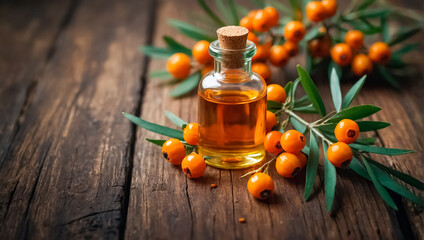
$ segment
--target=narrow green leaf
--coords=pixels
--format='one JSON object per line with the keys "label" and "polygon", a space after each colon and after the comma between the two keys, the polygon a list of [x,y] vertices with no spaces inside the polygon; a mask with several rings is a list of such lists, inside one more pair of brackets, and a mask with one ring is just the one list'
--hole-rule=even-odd
{"label": "narrow green leaf", "polygon": [[216,0],[215,2],[218,8],[220,13],[223,15],[226,22],[231,22],[232,20],[232,14],[230,10],[223,2],[223,0]]}
{"label": "narrow green leaf", "polygon": [[334,166],[330,163],[326,156],[327,148],[328,148],[324,141],[321,143],[323,144],[325,160],[324,158],[325,183],[324,181],[325,198],[328,213],[331,209],[333,204],[335,192],[336,182],[337,181],[336,170]]}
{"label": "narrow green leaf", "polygon": [[313,64],[312,57],[308,49],[306,48],[308,47],[305,47],[306,51],[305,49],[305,54],[306,68],[307,72],[311,72],[313,69]]}
{"label": "narrow green leaf", "polygon": [[424,182],[421,181],[409,175],[391,168],[384,165],[370,158],[367,158],[370,163],[380,168],[384,171],[392,175],[402,181],[421,190],[424,190]]}
{"label": "narrow green leaf", "polygon": [[382,31],[382,28],[378,26],[373,25],[372,23],[367,20],[363,18],[361,18],[357,20],[349,20],[349,22],[348,23],[355,29],[359,30],[365,34],[366,35],[371,35],[379,33]]}
{"label": "narrow green leaf", "polygon": [[191,91],[195,88],[196,88],[199,82],[201,75],[199,71],[195,73],[194,73],[184,80],[171,91],[169,95],[172,97],[178,97],[183,95]]}
{"label": "narrow green leaf", "polygon": [[330,86],[332,97],[333,103],[336,110],[338,113],[341,109],[342,101],[342,96],[340,86],[340,82],[339,78],[335,69],[333,68],[331,73],[330,82]]}
{"label": "narrow green leaf", "polygon": [[306,201],[309,199],[311,192],[312,194],[314,184],[316,177],[319,160],[319,149],[317,140],[313,133],[311,131],[310,136],[310,150],[308,156],[308,163],[306,167],[306,178],[305,183],[304,198]]}
{"label": "narrow green leaf", "polygon": [[169,120],[178,126],[182,128],[183,128],[183,126],[188,124],[188,123],[180,118],[174,114],[168,111],[165,111],[165,115],[167,116]]}
{"label": "narrow green leaf", "polygon": [[388,44],[390,45],[388,46],[392,46],[396,44],[406,40],[413,36],[421,30],[423,28],[420,26],[415,26],[413,27],[409,27],[407,28],[403,27],[399,29],[399,30],[394,37]]}
{"label": "narrow green leaf", "polygon": [[307,127],[305,126],[296,119],[292,117],[290,117],[290,121],[295,129],[303,134],[307,131]]}
{"label": "narrow green leaf", "polygon": [[361,89],[365,81],[366,77],[366,75],[365,74],[362,78],[357,81],[347,93],[344,98],[342,104],[342,109],[348,108],[357,95]]}
{"label": "narrow green leaf", "polygon": [[165,140],[158,140],[146,138],[145,140],[147,140],[147,141],[152,143],[158,146],[161,146],[162,148],[163,144],[167,141]]}
{"label": "narrow green leaf", "polygon": [[333,61],[330,61],[329,65],[328,63],[328,76],[331,77],[332,71],[334,68],[336,71],[336,73],[339,79],[341,79],[342,75],[342,70],[340,66]]}
{"label": "narrow green leaf", "polygon": [[317,114],[318,112],[312,104],[305,106],[294,107],[293,110],[293,111],[302,113],[311,114]]}
{"label": "narrow green leaf", "polygon": [[344,16],[344,20],[350,21],[348,20],[354,20],[360,18],[379,18],[383,16],[387,16],[392,11],[389,9],[378,8],[374,8],[372,9],[365,9],[354,12],[351,13]]}
{"label": "narrow green leaf", "polygon": [[298,19],[298,15],[297,12],[301,10],[300,5],[298,0],[289,0],[290,5],[292,10],[292,16],[294,20],[300,20],[302,19]]}
{"label": "narrow green leaf", "polygon": [[349,144],[349,146],[355,149],[371,153],[386,155],[400,155],[412,153],[417,152],[414,150],[398,149],[392,148],[388,148],[372,146],[364,145],[353,143],[351,144]]}
{"label": "narrow green leaf", "polygon": [[163,36],[163,38],[166,43],[171,50],[176,53],[177,52],[183,53],[191,57],[192,55],[192,50],[179,43],[171,37],[169,36]]}
{"label": "narrow green leaf", "polygon": [[146,55],[153,58],[164,58],[166,59],[173,55],[174,53],[172,50],[164,48],[152,46],[146,46],[148,45],[140,47],[140,51],[144,53]]}
{"label": "narrow green leaf", "polygon": [[383,16],[382,18],[381,16],[381,24],[383,40],[386,44],[387,43],[390,41],[389,29],[389,25],[387,20],[387,16]]}
{"label": "narrow green leaf", "polygon": [[364,164],[369,176],[370,176],[371,180],[373,183],[376,189],[385,202],[391,207],[396,210],[398,210],[397,206],[396,205],[387,191],[376,178],[374,172],[373,172],[371,167],[366,159],[363,159]]}
{"label": "narrow green leaf", "polygon": [[265,4],[266,5],[264,0],[251,0],[251,1],[256,7],[261,8],[265,8]]}
{"label": "narrow green leaf", "polygon": [[354,157],[353,156],[351,163],[349,164],[349,168],[356,172],[358,174],[362,177],[370,181],[371,181],[371,179],[367,171],[363,165]]}
{"label": "narrow green leaf", "polygon": [[358,10],[362,10],[367,8],[367,7],[371,5],[376,1],[374,0],[364,0],[362,4],[358,7]]}
{"label": "narrow green leaf", "polygon": [[180,31],[183,34],[193,39],[198,41],[203,40],[211,41],[215,40],[215,38],[206,34],[203,30],[185,22],[180,21],[172,19],[168,19],[168,23],[173,27]]}
{"label": "narrow green leaf", "polygon": [[299,65],[297,65],[297,68],[300,79],[301,82],[303,87],[311,102],[315,108],[321,116],[325,116],[326,112],[325,107],[320,95],[316,86],[307,72]]}
{"label": "narrow green leaf", "polygon": [[282,104],[281,103],[269,100],[267,102],[267,110],[272,111],[270,110],[274,110],[276,111],[281,109],[282,108]]}
{"label": "narrow green leaf", "polygon": [[[235,3],[235,5],[237,12],[238,15],[236,16],[247,16],[249,14],[250,10],[245,7],[245,6]],[[228,21],[231,22],[231,21],[232,20]],[[230,13],[231,15],[231,12]]]}
{"label": "narrow green leaf", "polygon": [[272,1],[267,1],[270,5],[283,12],[287,15],[291,15],[292,13],[291,9],[285,5],[278,1],[276,1],[270,0]]}
{"label": "narrow green leaf", "polygon": [[325,34],[319,31],[320,27],[321,26],[316,26],[314,27],[305,35],[304,40],[305,41],[309,41],[323,35]]}
{"label": "narrow green leaf", "polygon": [[377,68],[379,72],[382,76],[384,80],[386,80],[392,87],[396,88],[400,88],[400,84],[399,83],[389,72],[386,67],[381,65],[377,65]]}
{"label": "narrow green leaf", "polygon": [[150,72],[149,76],[150,78],[165,79],[170,79],[174,77],[166,70],[157,70],[159,71],[154,71]]}
{"label": "narrow green leaf", "polygon": [[357,139],[356,142],[357,143],[365,145],[370,145],[375,144],[375,143],[377,139],[376,137],[369,137],[365,138]]}
{"label": "narrow green leaf", "polygon": [[205,0],[197,0],[199,4],[205,12],[206,14],[220,26],[225,26],[226,24],[212,11],[206,3]]}
{"label": "narrow green leaf", "polygon": [[348,108],[347,108],[339,112],[333,116],[327,121],[330,123],[336,123],[344,119],[348,119],[355,120],[364,118],[369,116],[381,110],[382,109],[378,107],[373,105],[360,105]]}
{"label": "narrow green leaf", "polygon": [[357,121],[358,127],[359,125],[360,132],[374,131],[376,130],[385,128],[391,125],[391,124],[386,122],[372,121]]}
{"label": "narrow green leaf", "polygon": [[291,81],[289,81],[289,83],[288,81],[284,87],[284,91],[285,89],[286,94],[289,94],[293,86],[293,82]]}
{"label": "narrow green leaf", "polygon": [[407,44],[397,50],[392,53],[392,60],[395,59],[402,57],[405,54],[411,51],[415,50],[419,48],[420,44],[416,43],[412,43],[414,44]]}
{"label": "narrow green leaf", "polygon": [[424,206],[424,199],[423,199],[416,195],[406,188],[398,183],[385,172],[379,168],[375,166],[370,164],[370,166],[375,175],[379,182],[387,188],[408,199],[420,206]]}
{"label": "narrow green leaf", "polygon": [[180,140],[184,140],[182,131],[163,126],[153,123],[144,120],[140,118],[130,114],[123,112],[123,116],[125,117],[135,124],[149,131],[153,132],[173,138],[176,138]]}
{"label": "narrow green leaf", "polygon": [[233,25],[236,25],[236,27],[239,23],[239,19],[237,10],[236,5],[234,1],[235,0],[227,0],[227,2],[230,8],[232,15],[233,21]]}
{"label": "narrow green leaf", "polygon": [[297,100],[295,101],[294,106],[294,107],[298,107],[303,106],[310,104],[310,101],[307,95],[305,95],[303,96]]}

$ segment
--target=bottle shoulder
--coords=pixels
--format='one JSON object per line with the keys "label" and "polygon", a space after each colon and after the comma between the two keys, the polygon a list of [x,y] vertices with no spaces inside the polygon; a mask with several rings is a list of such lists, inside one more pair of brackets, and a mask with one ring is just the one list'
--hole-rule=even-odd
{"label": "bottle shoulder", "polygon": [[261,95],[266,93],[266,83],[262,77],[255,73],[249,74],[251,75],[246,74],[242,75],[226,75],[212,71],[211,71],[202,78],[199,83],[199,92],[209,89],[216,90],[237,90],[246,91],[251,90],[258,91]]}

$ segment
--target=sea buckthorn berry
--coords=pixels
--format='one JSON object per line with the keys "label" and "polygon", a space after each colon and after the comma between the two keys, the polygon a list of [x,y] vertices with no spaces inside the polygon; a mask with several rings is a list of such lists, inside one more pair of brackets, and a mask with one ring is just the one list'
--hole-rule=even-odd
{"label": "sea buckthorn berry", "polygon": [[185,174],[190,178],[198,178],[204,175],[205,170],[206,168],[206,164],[203,158],[199,155],[195,153],[191,153],[184,158],[181,164],[182,169]]}
{"label": "sea buckthorn berry", "polygon": [[271,71],[267,64],[259,62],[257,63],[253,63],[252,66],[252,71],[258,74],[268,83],[270,81],[271,75]]}
{"label": "sea buckthorn berry", "polygon": [[248,17],[252,19],[253,19],[253,17],[257,14],[255,13],[259,10],[251,10],[247,16]]}
{"label": "sea buckthorn berry", "polygon": [[272,27],[277,25],[279,21],[279,15],[277,10],[273,7],[267,7],[263,9],[266,15],[267,13],[269,24],[269,26]]}
{"label": "sea buckthorn berry", "polygon": [[165,159],[175,165],[179,165],[182,161],[186,155],[186,150],[183,143],[179,140],[173,138],[168,140],[163,144],[162,148],[162,152]]}
{"label": "sea buckthorn berry", "polygon": [[299,21],[289,21],[284,28],[284,37],[287,41],[298,42],[302,40],[305,35],[305,28],[303,24]]}
{"label": "sea buckthorn berry", "polygon": [[363,46],[364,40],[364,36],[362,32],[358,30],[351,30],[347,32],[345,36],[345,43],[350,47],[353,49],[358,49]]}
{"label": "sea buckthorn berry", "polygon": [[256,54],[253,56],[252,61],[256,62],[257,61],[266,61],[269,56],[269,48],[267,46],[263,45],[257,45]]}
{"label": "sea buckthorn berry", "polygon": [[312,57],[325,57],[329,56],[331,47],[331,37],[327,34],[326,34],[322,36],[314,39],[308,42],[308,49]]}
{"label": "sea buckthorn berry", "polygon": [[322,21],[326,18],[327,14],[326,10],[323,5],[320,1],[311,1],[307,3],[306,8],[306,14],[308,19],[313,22],[318,22]]}
{"label": "sea buckthorn berry", "polygon": [[306,166],[307,162],[307,158],[306,154],[303,153],[303,152],[299,152],[294,154],[297,156],[301,163],[302,167],[302,168]]}
{"label": "sea buckthorn berry", "polygon": [[382,42],[376,42],[369,48],[369,52],[368,54],[371,60],[376,63],[381,64],[385,64],[389,62],[391,58],[391,52],[389,47],[386,43]]}
{"label": "sea buckthorn berry", "polygon": [[327,159],[336,167],[341,167],[343,168],[348,166],[352,160],[352,156],[353,156],[351,148],[345,143],[343,142],[338,142],[331,145],[330,146],[327,151],[326,156],[327,154]]}
{"label": "sea buckthorn berry", "polygon": [[212,62],[213,58],[212,57],[209,53],[209,47],[210,43],[208,41],[202,40],[195,44],[192,50],[192,54],[194,59],[200,64],[206,64],[210,62]]}
{"label": "sea buckthorn berry", "polygon": [[276,115],[273,113],[267,110],[266,115],[266,132],[270,132],[275,125],[277,125],[278,121]]}
{"label": "sea buckthorn berry", "polygon": [[251,41],[256,45],[260,44],[259,43],[259,40],[256,35],[252,32],[249,32],[247,38],[247,40]]}
{"label": "sea buckthorn berry", "polygon": [[252,24],[252,18],[248,17],[244,17],[240,20],[239,25],[243,27],[244,27],[250,31],[254,30],[253,29]]}
{"label": "sea buckthorn berry", "polygon": [[348,144],[352,143],[356,141],[359,135],[359,128],[358,124],[354,121],[349,119],[344,119],[339,122],[335,128],[334,132],[336,137],[339,142],[343,142],[347,144]]}
{"label": "sea buckthorn berry", "polygon": [[290,178],[295,176],[300,172],[302,168],[302,164],[298,157],[294,154],[286,152],[280,154],[276,160],[276,169],[280,176],[287,178]]}
{"label": "sea buckthorn berry", "polygon": [[252,19],[252,24],[253,30],[260,32],[265,32],[269,30],[271,26],[270,27],[269,20],[270,20],[268,16],[264,10],[258,10]]}
{"label": "sea buckthorn berry", "polygon": [[334,16],[336,14],[338,6],[337,1],[338,0],[322,0],[321,3],[325,10],[326,14],[326,18],[327,18]]}
{"label": "sea buckthorn berry", "polygon": [[277,84],[271,84],[267,86],[267,100],[269,100],[277,102],[282,103],[286,101],[286,93],[283,87]]}
{"label": "sea buckthorn berry", "polygon": [[179,79],[183,79],[187,77],[190,73],[191,66],[190,59],[186,54],[182,53],[176,53],[169,57],[169,58],[167,62],[167,68],[168,72],[176,78]]}
{"label": "sea buckthorn berry", "polygon": [[206,76],[205,75],[213,70],[214,70],[214,65],[213,63],[211,64],[212,63],[208,64],[203,68],[201,72],[202,76]]}
{"label": "sea buckthorn berry", "polygon": [[356,74],[358,76],[362,76],[371,73],[373,69],[373,64],[371,60],[368,55],[363,54],[359,54],[355,56],[352,61],[352,72]]}
{"label": "sea buckthorn berry", "polygon": [[183,135],[184,139],[188,144],[193,145],[197,145],[198,141],[198,123],[190,123],[184,128]]}
{"label": "sea buckthorn berry", "polygon": [[299,50],[298,43],[297,43],[290,41],[286,41],[283,45],[283,46],[286,50],[287,51],[289,56],[292,57],[298,54]]}
{"label": "sea buckthorn berry", "polygon": [[281,145],[286,152],[292,153],[296,153],[301,151],[304,147],[306,143],[306,140],[304,135],[296,130],[288,130],[282,135],[281,140]]}
{"label": "sea buckthorn berry", "polygon": [[272,179],[269,175],[264,173],[259,172],[252,175],[252,176],[248,181],[247,186],[249,193],[255,198],[263,200],[269,198],[274,191],[274,183]]}
{"label": "sea buckthorn berry", "polygon": [[270,51],[270,61],[273,65],[278,67],[282,67],[286,65],[290,57],[288,51],[281,45],[277,46],[273,46]]}
{"label": "sea buckthorn berry", "polygon": [[352,52],[350,48],[347,44],[343,43],[338,43],[340,44],[336,44],[331,50],[331,56],[334,62],[341,66],[345,66],[350,64],[352,57]]}
{"label": "sea buckthorn berry", "polygon": [[273,154],[277,154],[283,151],[281,144],[280,144],[282,133],[278,131],[270,131],[266,136],[264,142],[264,146],[266,151]]}

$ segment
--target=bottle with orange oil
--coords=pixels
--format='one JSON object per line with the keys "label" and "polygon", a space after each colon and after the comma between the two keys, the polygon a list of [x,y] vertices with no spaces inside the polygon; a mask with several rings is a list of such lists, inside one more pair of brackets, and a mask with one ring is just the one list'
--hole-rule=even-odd
{"label": "bottle with orange oil", "polygon": [[234,26],[228,26],[217,29],[218,40],[211,43],[208,51],[214,57],[214,70],[204,76],[199,85],[199,113],[198,117],[199,129],[199,135],[198,150],[201,155],[208,156],[206,161],[208,165],[219,168],[230,169],[246,168],[260,163],[266,155],[263,143],[265,138],[266,94],[266,84],[262,77],[251,71],[251,62],[256,50],[255,44],[247,40],[248,30],[242,27]]}

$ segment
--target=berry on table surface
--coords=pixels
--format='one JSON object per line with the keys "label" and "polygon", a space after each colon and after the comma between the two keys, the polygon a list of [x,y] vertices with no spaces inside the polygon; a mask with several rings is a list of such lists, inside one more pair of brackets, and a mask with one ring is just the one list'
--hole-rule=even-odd
{"label": "berry on table surface", "polygon": [[269,175],[264,173],[259,172],[252,175],[252,176],[248,181],[247,186],[249,193],[254,197],[258,199],[265,199],[269,198],[274,191],[274,183],[272,179]]}
{"label": "berry on table surface", "polygon": [[206,164],[204,160],[200,155],[195,153],[191,153],[184,158],[181,164],[182,169],[185,174],[190,178],[198,178],[204,175],[205,170],[206,168]]}
{"label": "berry on table surface", "polygon": [[183,133],[183,137],[186,142],[191,145],[197,145],[198,141],[198,123],[189,123],[184,129]]}
{"label": "berry on table surface", "polygon": [[191,67],[191,63],[190,59],[186,54],[182,53],[175,53],[170,57],[168,58],[167,65],[167,69],[169,73],[173,76],[178,79],[183,79],[187,77],[190,73]]}
{"label": "berry on table surface", "polygon": [[175,165],[179,165],[182,161],[186,155],[186,150],[183,143],[179,140],[174,138],[171,138],[164,143],[162,147],[162,152],[165,159]]}
{"label": "berry on table surface", "polygon": [[281,142],[281,139],[282,133],[278,131],[270,131],[266,136],[264,142],[264,146],[266,151],[273,154],[278,154],[283,151],[283,149],[280,142]]}

